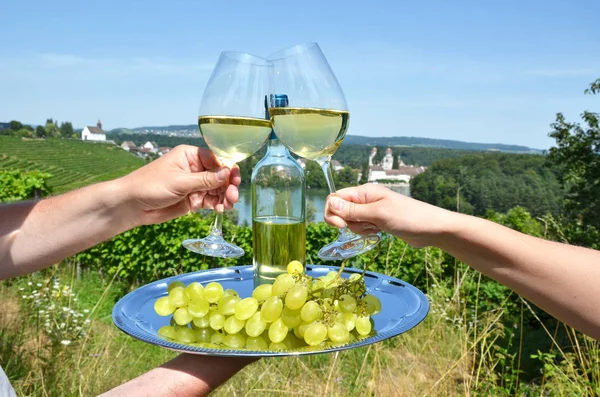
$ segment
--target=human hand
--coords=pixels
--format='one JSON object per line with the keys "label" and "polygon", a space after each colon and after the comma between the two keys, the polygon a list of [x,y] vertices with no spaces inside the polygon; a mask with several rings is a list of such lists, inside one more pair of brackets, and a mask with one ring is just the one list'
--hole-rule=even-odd
{"label": "human hand", "polygon": [[210,150],[182,144],[156,160],[116,181],[124,192],[128,210],[133,218],[133,223],[139,225],[161,223],[201,208],[215,209],[223,200],[223,207],[228,210],[239,199],[238,188],[241,181],[238,167],[234,166],[230,169],[224,166]]}
{"label": "human hand", "polygon": [[326,222],[333,226],[340,228],[347,225],[352,231],[358,234],[367,234],[382,231],[395,235],[413,246],[422,247],[435,244],[435,238],[441,235],[450,223],[450,219],[454,213],[405,196],[379,185],[373,184],[367,184],[361,186],[348,188],[340,190],[328,197],[324,218]]}

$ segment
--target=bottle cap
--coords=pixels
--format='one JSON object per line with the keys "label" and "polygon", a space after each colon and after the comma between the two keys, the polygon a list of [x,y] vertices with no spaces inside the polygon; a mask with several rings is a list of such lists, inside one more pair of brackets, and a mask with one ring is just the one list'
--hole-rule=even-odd
{"label": "bottle cap", "polygon": [[275,108],[276,107],[288,107],[289,103],[288,96],[285,94],[271,94],[270,97],[271,107]]}

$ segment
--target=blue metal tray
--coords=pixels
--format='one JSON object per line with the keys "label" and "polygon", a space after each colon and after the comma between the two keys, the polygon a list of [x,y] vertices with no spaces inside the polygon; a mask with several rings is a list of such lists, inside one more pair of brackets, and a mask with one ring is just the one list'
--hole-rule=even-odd
{"label": "blue metal tray", "polygon": [[[221,283],[224,289],[235,289],[242,298],[250,296],[254,287],[252,266],[221,268],[189,273],[159,280],[141,287],[123,297],[114,307],[112,315],[113,321],[118,328],[135,338],[148,343],[176,351],[203,355],[226,356],[251,356],[255,357],[286,356],[327,353],[364,346],[396,336],[413,328],[425,318],[429,310],[429,303],[425,295],[417,288],[401,280],[373,272],[365,272],[365,281],[368,293],[376,295],[380,299],[382,306],[381,312],[372,317],[376,334],[342,346],[320,347],[305,347],[294,350],[276,351],[264,351],[238,350],[226,348],[220,349],[211,349],[170,342],[157,334],[159,327],[169,324],[169,317],[162,317],[155,313],[154,306],[156,299],[167,295],[167,285],[174,281],[180,281],[187,285],[192,282],[199,282],[203,285],[215,281]],[[338,267],[307,265],[306,270],[307,274],[313,277],[323,276],[332,271],[339,271]],[[363,273],[358,269],[346,268],[343,273],[345,278],[354,273]]]}

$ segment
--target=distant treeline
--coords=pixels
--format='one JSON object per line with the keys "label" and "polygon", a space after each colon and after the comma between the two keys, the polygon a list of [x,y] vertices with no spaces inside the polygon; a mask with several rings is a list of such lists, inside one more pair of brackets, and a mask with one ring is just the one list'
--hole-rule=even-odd
{"label": "distant treeline", "polygon": [[411,180],[411,195],[415,198],[448,209],[485,217],[489,210],[505,212],[518,205],[525,208],[534,216],[540,216],[548,213],[557,216],[562,215],[565,192],[557,177],[558,169],[550,166],[545,156],[501,153],[471,153],[458,158],[449,158],[440,160],[431,165],[425,173],[418,175]]}

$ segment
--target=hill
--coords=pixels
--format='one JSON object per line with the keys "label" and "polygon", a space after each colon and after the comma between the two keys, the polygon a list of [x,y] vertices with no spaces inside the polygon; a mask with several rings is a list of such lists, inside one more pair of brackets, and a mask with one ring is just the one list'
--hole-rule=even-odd
{"label": "hill", "polygon": [[50,173],[54,176],[48,180],[49,186],[55,194],[94,183],[111,179],[124,175],[145,164],[144,160],[138,158],[124,151],[118,146],[108,143],[96,143],[71,139],[30,139],[26,140],[16,137],[0,136],[0,169],[37,170]]}
{"label": "hill", "polygon": [[347,135],[343,143],[350,144],[376,146],[389,146],[393,147],[398,146],[427,147],[454,149],[476,151],[499,151],[508,152],[531,153],[541,153],[541,150],[530,148],[525,146],[495,143],[497,144],[467,142],[454,140],[426,138],[418,137],[407,137],[403,136],[393,137],[370,137],[355,135]]}
{"label": "hill", "polygon": [[[467,142],[455,140],[400,136],[390,137],[372,137],[357,135],[347,135],[344,140],[344,144],[351,145],[390,146],[394,147],[401,146],[442,148],[475,151],[496,151],[526,153],[541,153],[541,150],[530,148],[525,146],[496,143],[483,143]],[[109,135],[116,136],[130,135],[130,139],[139,134],[147,134],[186,137],[199,137],[197,125],[191,124],[189,125],[151,126],[132,128],[134,129],[119,128],[109,131]]]}

